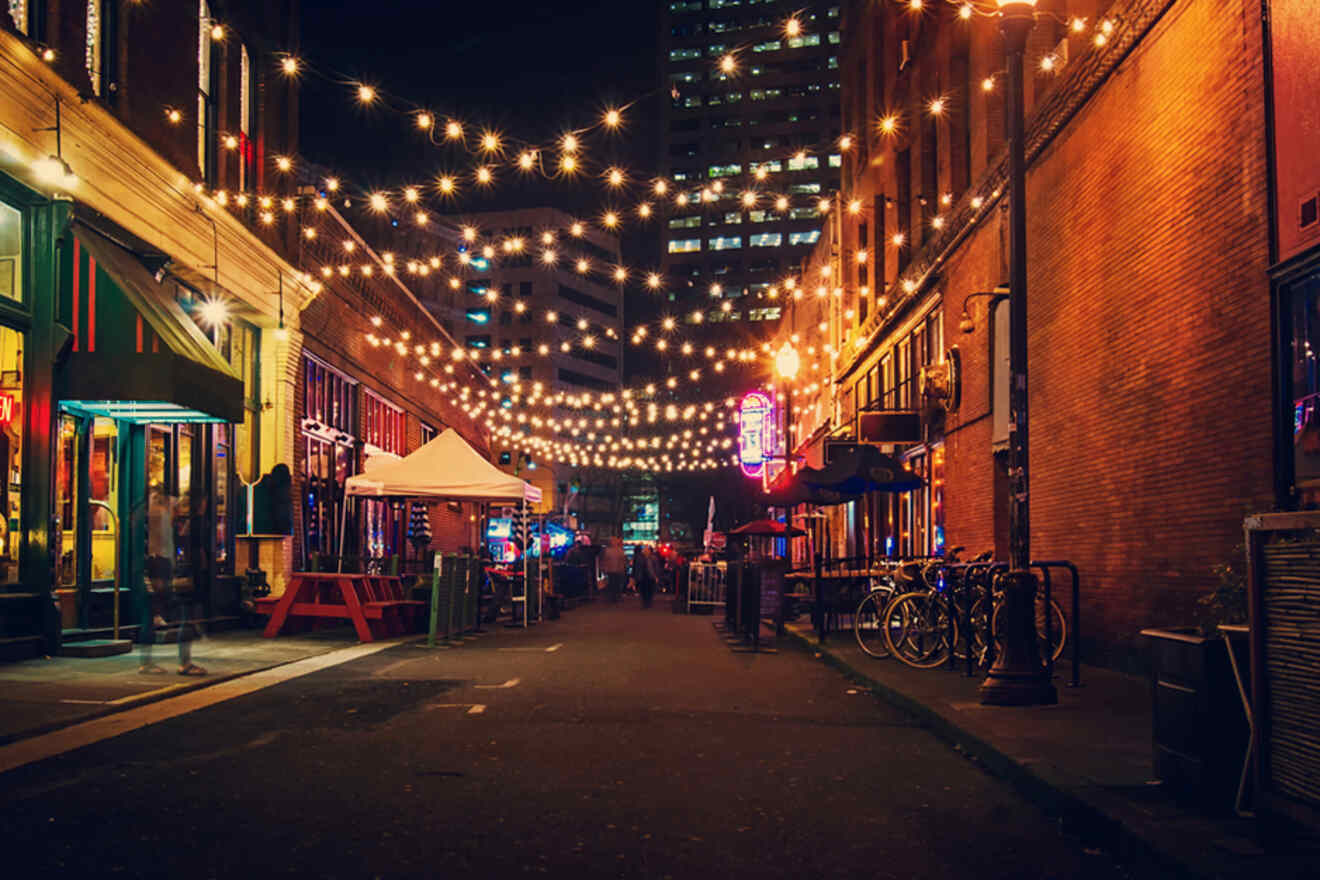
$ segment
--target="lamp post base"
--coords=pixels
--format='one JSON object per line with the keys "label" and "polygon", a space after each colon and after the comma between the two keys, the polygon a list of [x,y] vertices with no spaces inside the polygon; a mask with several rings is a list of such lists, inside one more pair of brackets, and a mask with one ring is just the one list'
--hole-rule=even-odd
{"label": "lamp post base", "polygon": [[1052,705],[1057,703],[1057,693],[1040,659],[1035,628],[1036,578],[1032,572],[1025,570],[1013,570],[1000,575],[1000,584],[1003,596],[1003,610],[999,617],[1004,621],[1003,632],[991,634],[1001,649],[980,688],[980,703],[987,705],[1017,706],[1038,705]]}

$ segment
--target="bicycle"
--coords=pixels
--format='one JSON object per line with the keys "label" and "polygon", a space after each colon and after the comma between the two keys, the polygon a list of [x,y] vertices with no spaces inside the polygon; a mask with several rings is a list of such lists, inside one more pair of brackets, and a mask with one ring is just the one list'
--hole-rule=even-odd
{"label": "bicycle", "polygon": [[895,597],[916,583],[920,570],[920,563],[908,562],[892,566],[889,573],[872,577],[871,588],[858,604],[853,619],[853,627],[856,640],[862,651],[872,657],[882,660],[890,655],[884,630],[890,626],[901,625],[901,621],[886,619],[886,612]]}
{"label": "bicycle", "polygon": [[958,607],[947,596],[957,594],[953,584],[961,546],[948,549],[946,560],[937,560],[921,566],[919,584],[924,587],[899,594],[893,598],[883,613],[885,624],[883,634],[888,653],[913,668],[930,668],[943,663],[959,643]]}

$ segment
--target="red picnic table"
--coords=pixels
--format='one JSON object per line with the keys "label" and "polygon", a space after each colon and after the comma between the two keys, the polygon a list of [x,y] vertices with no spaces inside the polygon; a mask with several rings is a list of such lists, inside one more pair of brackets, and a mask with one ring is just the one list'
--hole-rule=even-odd
{"label": "red picnic table", "polygon": [[[263,634],[267,639],[277,636],[289,617],[348,619],[352,621],[360,642],[371,642],[377,637],[402,633],[415,623],[427,602],[404,599],[401,579],[396,576],[331,572],[298,572],[293,574],[284,593],[279,598],[258,600],[258,610],[268,611],[271,615]],[[372,627],[371,622],[376,622],[376,632]]]}

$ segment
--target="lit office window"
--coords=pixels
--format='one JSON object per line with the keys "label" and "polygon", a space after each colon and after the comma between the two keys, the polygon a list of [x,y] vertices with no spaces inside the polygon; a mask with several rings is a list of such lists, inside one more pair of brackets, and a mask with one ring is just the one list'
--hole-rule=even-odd
{"label": "lit office window", "polygon": [[749,237],[749,247],[776,247],[782,245],[782,233],[771,233],[757,234]]}
{"label": "lit office window", "polygon": [[708,246],[710,250],[715,251],[734,249],[740,249],[742,246],[742,240],[741,236],[718,236],[708,240]]}
{"label": "lit office window", "polygon": [[683,253],[696,252],[701,250],[701,239],[680,239],[668,241],[668,253]]}

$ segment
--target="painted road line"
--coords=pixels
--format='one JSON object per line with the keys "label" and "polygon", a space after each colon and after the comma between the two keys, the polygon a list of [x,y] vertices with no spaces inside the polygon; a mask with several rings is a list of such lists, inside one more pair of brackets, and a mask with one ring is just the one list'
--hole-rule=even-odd
{"label": "painted road line", "polygon": [[512,678],[499,685],[475,685],[474,687],[478,689],[506,689],[515,687],[520,683],[521,679],[519,678]]}
{"label": "painted road line", "polygon": [[409,640],[400,639],[352,646],[225,681],[212,686],[186,692],[176,697],[88,721],[0,747],[0,773],[134,731],[138,729],[239,697],[315,672],[343,664],[402,644]]}
{"label": "painted road line", "polygon": [[131,695],[113,700],[107,701],[107,705],[121,705],[128,703],[135,702],[161,696],[165,694],[187,688],[189,684],[173,684],[156,689]]}
{"label": "painted road line", "polygon": [[483,714],[487,708],[485,704],[459,703],[433,703],[423,707],[428,710],[448,708],[464,708],[468,710],[465,714]]}
{"label": "painted road line", "polygon": [[69,699],[60,699],[60,703],[80,704],[103,705],[109,701],[97,700]]}
{"label": "painted road line", "polygon": [[546,648],[545,651],[547,653],[552,653],[557,651],[563,647],[562,643],[558,643],[553,645]]}
{"label": "painted road line", "polygon": [[502,652],[524,652],[551,653],[556,652],[563,647],[563,643],[557,643],[546,648],[536,647],[507,647],[496,649]]}

